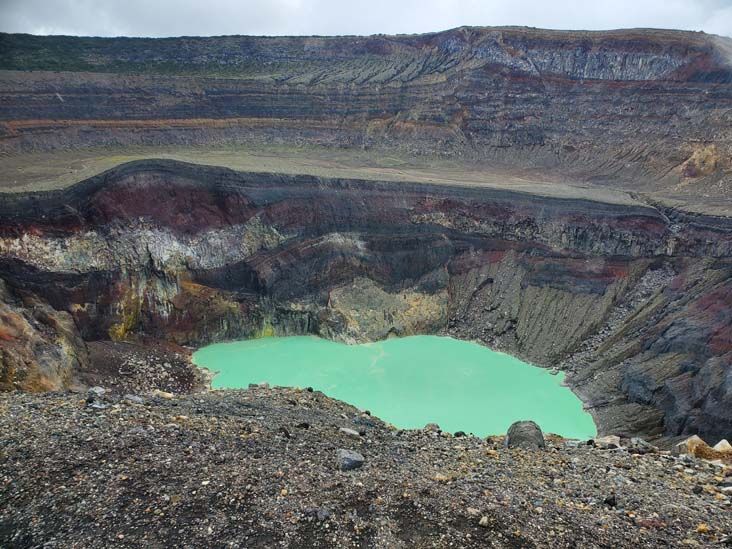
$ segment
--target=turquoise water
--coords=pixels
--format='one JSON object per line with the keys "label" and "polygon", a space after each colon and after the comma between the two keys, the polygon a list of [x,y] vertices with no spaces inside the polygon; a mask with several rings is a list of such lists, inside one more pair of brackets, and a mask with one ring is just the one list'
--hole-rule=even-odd
{"label": "turquoise water", "polygon": [[249,383],[268,382],[272,385],[311,387],[364,409],[400,428],[420,428],[429,422],[438,423],[443,430],[454,432],[460,430],[478,435],[503,434],[514,421],[532,419],[545,431],[569,437],[588,438],[597,432],[590,415],[582,409],[581,402],[569,389],[561,385],[562,374],[553,376],[547,370],[529,365],[509,355],[493,351],[478,344],[438,336],[416,336],[351,346],[309,336],[267,338],[211,345],[198,350],[192,357],[196,364],[218,373],[213,380],[213,388],[246,388]]}

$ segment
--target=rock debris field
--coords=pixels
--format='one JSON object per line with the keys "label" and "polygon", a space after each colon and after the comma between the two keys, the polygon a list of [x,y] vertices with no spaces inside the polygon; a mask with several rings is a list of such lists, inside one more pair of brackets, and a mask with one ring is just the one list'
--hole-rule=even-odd
{"label": "rock debris field", "polygon": [[101,390],[44,394],[0,393],[0,547],[605,547],[724,546],[732,544],[732,468],[687,456],[672,456],[646,445],[599,445],[547,435],[545,450],[505,448],[503,437],[482,438],[444,433],[434,424],[422,430],[401,431],[364,412],[312,390],[258,387],[242,391],[214,391],[181,396],[161,391],[124,396]]}

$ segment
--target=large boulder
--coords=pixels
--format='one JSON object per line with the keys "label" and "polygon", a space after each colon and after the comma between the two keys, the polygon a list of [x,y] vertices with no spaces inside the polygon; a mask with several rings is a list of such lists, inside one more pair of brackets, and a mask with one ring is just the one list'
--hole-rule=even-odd
{"label": "large boulder", "polygon": [[504,443],[507,448],[521,448],[531,450],[545,449],[545,443],[542,431],[538,425],[532,421],[520,421],[512,424],[509,428]]}

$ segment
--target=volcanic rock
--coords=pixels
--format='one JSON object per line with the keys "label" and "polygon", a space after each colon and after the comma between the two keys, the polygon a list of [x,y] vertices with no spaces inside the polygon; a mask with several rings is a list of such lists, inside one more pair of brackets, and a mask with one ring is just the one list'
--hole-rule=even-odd
{"label": "volcanic rock", "polygon": [[531,450],[545,449],[545,443],[543,434],[539,426],[534,421],[521,421],[513,423],[509,428],[504,443],[507,448],[519,448]]}
{"label": "volcanic rock", "polygon": [[362,467],[365,462],[364,456],[358,452],[346,449],[338,449],[336,454],[337,460],[337,468],[342,471],[350,471]]}

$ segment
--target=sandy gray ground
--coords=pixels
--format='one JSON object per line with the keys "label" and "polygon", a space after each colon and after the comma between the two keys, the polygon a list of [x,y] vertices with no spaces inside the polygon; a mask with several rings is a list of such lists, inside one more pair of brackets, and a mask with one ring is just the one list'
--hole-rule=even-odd
{"label": "sandy gray ground", "polygon": [[[246,391],[218,391],[168,398],[164,396],[72,393],[38,395],[15,393],[0,394],[0,547],[467,547],[643,547],[727,545],[732,530],[732,510],[728,488],[732,483],[732,470],[697,460],[657,454],[636,455],[621,449],[604,450],[584,444],[573,448],[557,437],[548,437],[547,451],[535,452],[503,449],[501,438],[454,437],[431,431],[399,431],[348,405],[307,390],[258,388]],[[335,468],[336,453],[339,448],[359,451],[366,459],[363,467],[346,473]],[[343,426],[364,434],[356,436],[339,431]]]}

